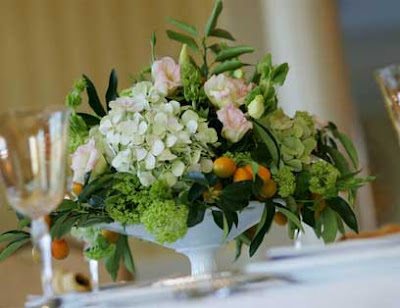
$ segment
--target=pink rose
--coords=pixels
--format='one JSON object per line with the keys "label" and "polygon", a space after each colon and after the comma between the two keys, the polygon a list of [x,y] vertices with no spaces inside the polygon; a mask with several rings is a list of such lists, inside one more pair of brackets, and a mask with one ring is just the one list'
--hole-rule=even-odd
{"label": "pink rose", "polygon": [[232,78],[228,77],[223,74],[214,75],[208,80],[206,82],[204,86],[205,93],[212,103],[214,105],[219,109],[224,107],[231,102],[235,107],[237,107],[243,104],[245,98],[251,89],[253,85],[247,85],[243,79],[236,78]]}
{"label": "pink rose", "polygon": [[71,167],[74,172],[73,178],[73,182],[78,182],[76,183],[84,184],[85,173],[92,171],[99,159],[100,155],[99,151],[96,149],[93,137],[89,142],[83,145],[79,146],[72,156],[72,163]]}
{"label": "pink rose", "polygon": [[171,57],[166,57],[154,62],[151,69],[152,78],[154,82],[154,85],[157,91],[166,96],[174,93],[177,88],[181,85],[180,67]]}
{"label": "pink rose", "polygon": [[243,113],[240,109],[234,107],[234,105],[230,103],[218,111],[217,112],[217,116],[219,120],[223,125],[222,136],[233,143],[237,142],[242,139],[245,134],[246,134],[248,130],[252,129],[252,123],[248,121]]}

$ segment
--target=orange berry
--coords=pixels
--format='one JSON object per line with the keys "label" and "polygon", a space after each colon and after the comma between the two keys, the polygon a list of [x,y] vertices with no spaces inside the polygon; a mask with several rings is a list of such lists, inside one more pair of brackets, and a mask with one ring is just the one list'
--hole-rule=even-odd
{"label": "orange berry", "polygon": [[283,214],[280,212],[276,212],[274,218],[275,223],[277,223],[277,224],[282,226],[286,225],[287,221],[287,217]]}
{"label": "orange berry", "polygon": [[83,185],[79,183],[75,182],[73,182],[72,191],[75,195],[76,196],[77,196],[81,193],[83,189]]}
{"label": "orange berry", "polygon": [[[269,170],[265,167],[261,165],[258,165],[259,169],[257,175],[264,181],[266,181],[270,179],[271,178],[271,174]],[[249,164],[245,166],[245,168],[253,177],[252,167],[251,169],[251,164]]]}
{"label": "orange berry", "polygon": [[233,159],[226,157],[218,157],[214,162],[213,166],[213,170],[216,175],[221,178],[228,178],[232,176],[235,172],[236,168],[236,164]]}
{"label": "orange berry", "polygon": [[264,181],[262,188],[261,186],[260,194],[261,198],[266,199],[268,199],[272,197],[276,194],[277,190],[277,186],[275,182],[271,179]]}
{"label": "orange berry", "polygon": [[253,178],[252,174],[248,172],[245,168],[239,168],[235,171],[233,181],[234,182],[246,181],[251,180],[249,181],[253,180]]}
{"label": "orange berry", "polygon": [[103,237],[107,238],[108,242],[112,244],[117,242],[119,237],[119,233],[118,233],[108,230],[103,229],[101,232],[102,236],[105,236]]}
{"label": "orange berry", "polygon": [[69,248],[68,243],[64,240],[66,239],[54,239],[52,243],[51,250],[53,258],[60,260],[65,259],[69,254]]}
{"label": "orange berry", "polygon": [[221,182],[218,182],[215,186],[207,190],[203,193],[203,197],[204,201],[209,203],[213,203],[215,202],[214,198],[219,196],[221,191],[223,187]]}

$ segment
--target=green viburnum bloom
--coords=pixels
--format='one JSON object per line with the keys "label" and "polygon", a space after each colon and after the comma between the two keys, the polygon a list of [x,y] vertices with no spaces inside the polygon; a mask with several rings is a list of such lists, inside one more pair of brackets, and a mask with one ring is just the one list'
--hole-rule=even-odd
{"label": "green viburnum bloom", "polygon": [[311,162],[311,154],[317,143],[315,137],[314,122],[311,116],[306,112],[296,112],[295,118],[290,118],[284,113],[282,109],[278,109],[267,116],[265,122],[268,127],[277,139],[280,147],[283,163],[293,171],[298,172],[302,170],[304,164],[309,165]]}
{"label": "green viburnum bloom", "polygon": [[81,79],[76,80],[71,91],[67,94],[65,101],[66,105],[67,106],[74,110],[82,103],[82,94],[85,89],[86,85],[84,78],[79,78]]}
{"label": "green viburnum bloom", "polygon": [[278,194],[283,198],[285,198],[291,195],[295,192],[296,186],[296,180],[295,175],[290,171],[292,170],[288,167],[284,166],[285,167],[280,168],[277,172],[273,177],[276,182],[278,186]]}
{"label": "green viburnum bloom", "polygon": [[119,173],[116,180],[109,193],[110,196],[106,199],[106,210],[112,219],[121,223],[132,224],[136,224],[140,223],[140,211],[148,206],[152,201],[148,190],[141,190],[140,183],[136,175],[125,173]]}
{"label": "green viburnum bloom", "polygon": [[205,100],[206,96],[204,90],[202,86],[202,80],[201,74],[199,70],[192,62],[187,52],[187,48],[186,44],[183,44],[179,59],[180,68],[181,72],[181,81],[183,88],[184,96],[187,101],[192,102],[200,102]]}
{"label": "green viburnum bloom", "polygon": [[187,224],[188,208],[184,205],[178,205],[172,200],[153,200],[150,206],[141,213],[140,221],[144,226],[148,232],[154,235],[157,242],[160,243],[171,243],[183,237],[187,231]]}
{"label": "green viburnum bloom", "polygon": [[309,183],[310,185],[309,190],[313,193],[319,194],[329,198],[337,196],[338,190],[337,181],[341,174],[334,166],[329,163],[325,161],[321,160],[311,165],[310,171],[311,177]]}
{"label": "green viburnum bloom", "polygon": [[68,142],[68,149],[69,153],[74,153],[79,146],[84,144],[86,142],[89,135],[89,131],[87,126],[82,117],[76,114],[72,114],[70,117],[69,137]]}
{"label": "green viburnum bloom", "polygon": [[107,239],[103,236],[99,235],[94,243],[87,249],[86,249],[84,253],[87,258],[94,260],[99,260],[108,257],[114,252],[115,248],[115,244],[110,244]]}
{"label": "green viburnum bloom", "polygon": [[237,166],[244,166],[254,161],[251,156],[251,153],[247,151],[245,152],[234,152],[236,153],[228,152],[224,153],[224,155],[222,156],[230,158],[234,160]]}

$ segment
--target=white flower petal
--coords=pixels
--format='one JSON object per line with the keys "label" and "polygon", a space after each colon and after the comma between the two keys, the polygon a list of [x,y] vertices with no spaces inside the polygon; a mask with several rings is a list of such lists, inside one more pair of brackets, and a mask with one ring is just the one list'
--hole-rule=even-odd
{"label": "white flower petal", "polygon": [[158,156],[162,153],[165,148],[165,147],[164,143],[160,140],[156,140],[153,144],[152,146],[152,150],[151,150],[153,155]]}
{"label": "white flower petal", "polygon": [[170,172],[165,172],[160,178],[166,182],[168,186],[172,187],[173,186],[177,183],[177,177],[175,176]]}
{"label": "white flower petal", "polygon": [[168,147],[173,147],[176,143],[178,139],[177,137],[171,134],[168,134],[165,142],[167,148]]}
{"label": "white flower petal", "polygon": [[156,160],[154,156],[150,154],[149,153],[146,157],[145,162],[145,167],[147,170],[151,170],[155,168],[155,166]]}
{"label": "white flower petal", "polygon": [[177,157],[176,155],[172,154],[170,150],[169,149],[165,149],[161,154],[161,155],[157,157],[159,161],[170,161],[176,159]]}
{"label": "white flower petal", "polygon": [[148,153],[145,149],[141,148],[137,148],[135,149],[136,157],[137,161],[140,161],[144,159]]}
{"label": "white flower petal", "polygon": [[192,110],[186,110],[181,117],[182,120],[185,124],[192,120],[197,122],[199,118],[198,114]]}
{"label": "white flower petal", "polygon": [[178,160],[174,162],[173,163],[171,169],[172,173],[177,177],[180,177],[183,173],[185,169],[185,165],[182,161]]}
{"label": "white flower petal", "polygon": [[190,134],[194,134],[196,131],[198,127],[198,123],[194,120],[191,120],[187,122],[186,125],[187,130]]}
{"label": "white flower petal", "polygon": [[200,160],[200,164],[201,170],[203,173],[208,173],[212,172],[213,168],[213,161],[211,159],[207,159],[203,158]]}
{"label": "white flower petal", "polygon": [[149,172],[139,172],[137,175],[141,184],[146,187],[150,186],[155,180],[155,177]]}
{"label": "white flower petal", "polygon": [[142,135],[146,133],[148,127],[147,123],[143,121],[143,122],[140,123],[139,127],[138,134]]}

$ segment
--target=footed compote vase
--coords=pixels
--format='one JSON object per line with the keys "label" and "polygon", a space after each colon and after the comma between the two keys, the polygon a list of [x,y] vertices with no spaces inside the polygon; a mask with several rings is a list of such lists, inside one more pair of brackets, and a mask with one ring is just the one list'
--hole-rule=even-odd
{"label": "footed compote vase", "polygon": [[[239,221],[237,226],[233,225],[231,230],[225,240],[223,238],[223,230],[215,224],[211,211],[207,210],[203,221],[195,226],[188,229],[187,234],[182,238],[173,243],[167,244],[163,244],[162,246],[172,249],[188,257],[191,264],[191,272],[192,276],[211,274],[217,270],[216,266],[215,257],[216,253],[222,245],[228,242],[238,236],[246,230],[259,222],[261,218],[264,206],[261,203],[253,201],[239,215]],[[109,224],[101,225],[102,228],[130,236],[150,242],[157,243],[152,235],[148,233],[143,225],[123,225],[115,222]]]}

